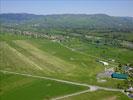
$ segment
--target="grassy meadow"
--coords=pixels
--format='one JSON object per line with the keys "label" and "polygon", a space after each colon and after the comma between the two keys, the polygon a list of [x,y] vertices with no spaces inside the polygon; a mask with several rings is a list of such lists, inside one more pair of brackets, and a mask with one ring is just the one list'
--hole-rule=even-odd
{"label": "grassy meadow", "polygon": [[[73,81],[81,83],[85,83],[93,85],[115,88],[117,87],[117,83],[122,83],[124,80],[108,79],[107,82],[101,83],[97,82],[96,75],[104,70],[105,67],[95,60],[98,58],[102,59],[109,58],[115,59],[117,62],[111,62],[110,68],[111,67],[118,64],[119,61],[124,63],[127,62],[132,62],[133,52],[127,49],[119,48],[113,48],[105,46],[98,47],[94,45],[85,43],[77,39],[72,39],[72,41],[68,41],[61,44],[44,38],[33,38],[33,37],[9,34],[0,34],[0,69],[14,72],[30,74],[35,75],[51,77],[53,78],[66,80]],[[47,80],[35,79],[27,77],[14,75],[7,75],[1,73],[1,91],[0,93],[2,100],[17,100],[18,97],[23,97],[19,100],[25,100],[26,96],[30,100],[46,100],[50,98],[67,94],[75,92],[86,89],[86,87],[82,87],[74,86],[69,84],[65,84]],[[116,97],[115,92],[98,91],[84,94],[74,97],[66,100],[81,100],[80,97],[86,98],[84,100],[88,100],[87,98],[93,98],[93,95],[96,99],[94,100],[106,100],[112,98],[116,98],[113,100],[129,100],[120,93],[116,93],[117,95]],[[71,48],[76,49],[76,50],[69,49]],[[122,97],[127,99],[121,99]]]}
{"label": "grassy meadow", "polygon": [[32,100],[48,100],[55,97],[59,96],[63,96],[64,95],[69,94],[80,91],[87,89],[86,87],[77,86],[69,84],[62,83],[49,80],[35,78],[29,77],[18,75],[6,74],[5,72],[4,74],[0,72],[1,83],[0,86],[0,96],[1,100]]}
{"label": "grassy meadow", "polygon": [[89,92],[75,96],[70,97],[62,99],[63,100],[133,100],[129,98],[121,93],[117,92],[106,91],[102,90],[97,90],[99,91]]}
{"label": "grassy meadow", "polygon": [[[1,53],[0,51],[1,57],[0,61],[1,69],[4,70],[15,71],[20,72],[33,74],[38,75],[53,77],[55,78],[69,80],[78,82],[83,83],[88,83],[93,85],[97,85],[111,87],[116,87],[117,82],[123,82],[121,81],[116,81],[116,83],[114,83],[110,81],[107,82],[110,84],[104,83],[98,83],[96,77],[97,73],[101,72],[104,70],[104,66],[98,62],[97,62],[95,57],[93,57],[86,55],[79,53],[81,52],[74,51],[59,44],[60,43],[55,42],[45,39],[40,39],[30,38],[26,36],[20,37],[22,36],[6,35],[1,35],[1,40],[0,45]],[[115,79],[110,79],[113,80]]]}
{"label": "grassy meadow", "polygon": [[75,51],[79,51],[91,56],[92,56],[106,60],[112,59],[116,60],[115,61],[114,65],[116,63],[122,63],[124,64],[129,63],[133,63],[132,57],[133,59],[133,53],[131,49],[121,48],[114,46],[110,46],[102,44],[93,44],[89,43],[86,41],[79,38],[77,38],[73,37],[73,38],[68,39],[64,42],[62,43],[65,45],[71,48],[77,50]]}

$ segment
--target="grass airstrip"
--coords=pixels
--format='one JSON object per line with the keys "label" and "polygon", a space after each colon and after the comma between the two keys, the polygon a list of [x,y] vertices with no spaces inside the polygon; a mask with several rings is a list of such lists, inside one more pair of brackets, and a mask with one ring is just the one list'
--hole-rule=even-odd
{"label": "grass airstrip", "polygon": [[[122,81],[117,80],[113,81],[115,79],[111,79],[104,83],[98,83],[96,77],[97,73],[101,72],[104,70],[104,66],[101,64],[97,62],[95,57],[88,56],[88,52],[86,52],[86,55],[63,46],[59,43],[50,41],[51,40],[45,39],[40,39],[30,38],[26,36],[15,35],[1,34],[0,37],[0,69],[3,70],[14,72],[29,74],[49,77],[82,83],[86,83],[88,84],[102,86],[114,88],[118,85],[116,84],[124,81]],[[0,73],[1,80],[0,93],[2,100],[17,100],[19,97],[19,100],[43,100],[67,94],[80,91],[86,89],[86,87],[77,86],[69,84],[62,83],[48,80],[45,80],[27,77],[17,75],[5,74]],[[102,98],[101,94],[105,92],[106,91],[97,91],[98,96]],[[86,98],[89,96],[91,99],[90,95],[83,94],[83,97]],[[108,95],[114,95],[116,94],[111,92],[107,92]],[[130,57],[133,52],[131,52],[130,50],[129,55],[130,53],[129,59]],[[92,96],[95,95],[96,92],[92,92]],[[78,99],[73,98],[69,100],[79,100]],[[124,51],[120,50],[120,52],[126,53],[126,51]],[[94,54],[94,56],[97,56],[101,54],[98,54],[98,55]],[[117,95],[120,96],[119,92]],[[120,100],[118,99],[113,99],[116,100]],[[93,55],[93,53],[90,54]],[[119,53],[119,48],[118,51]],[[128,57],[127,58],[129,61]],[[88,99],[83,99],[86,100]],[[105,99],[100,99],[103,100]]]}

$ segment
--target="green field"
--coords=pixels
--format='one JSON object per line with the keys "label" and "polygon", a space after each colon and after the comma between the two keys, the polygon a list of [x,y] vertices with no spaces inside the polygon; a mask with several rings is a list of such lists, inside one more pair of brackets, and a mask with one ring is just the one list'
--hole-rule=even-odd
{"label": "green field", "polygon": [[72,37],[74,38],[71,38],[67,40],[64,42],[62,43],[65,45],[76,50],[84,53],[88,55],[100,58],[107,60],[109,59],[113,59],[117,62],[115,63],[125,63],[123,64],[129,63],[133,63],[132,57],[133,59],[133,54],[132,50],[124,48],[114,47],[116,46],[111,46],[100,44],[93,44],[89,43],[86,41],[79,38]]}
{"label": "green field", "polygon": [[[97,63],[97,58],[103,59],[108,58],[112,58],[117,60],[118,61],[124,62],[124,57],[126,58],[125,62],[132,62],[133,52],[127,49],[117,48],[112,48],[107,46],[104,48],[98,47],[98,48],[93,45],[89,44],[87,45],[81,41],[78,40],[68,41],[62,44],[43,38],[38,38],[38,39],[26,36],[2,34],[0,36],[0,69],[9,71],[14,72],[29,74],[49,77],[59,79],[82,83],[86,83],[92,85],[96,85],[105,87],[116,88],[118,83],[122,83],[123,81],[124,80],[108,79],[107,78],[107,82],[101,83],[97,82],[96,75],[104,70],[104,66],[98,62]],[[12,75],[7,75],[1,74],[1,96],[2,100],[17,100],[17,98],[21,96],[23,100],[25,100],[25,96],[26,97],[30,100],[42,100],[46,98],[47,99],[67,94],[75,92],[86,89],[86,87],[80,87],[56,82],[47,80],[36,79],[27,77]],[[97,90],[96,94],[92,92],[92,96],[93,95],[97,95],[97,97],[101,97],[101,100],[103,100],[101,94],[106,95],[105,91],[100,92],[98,91]],[[76,49],[78,44],[79,46],[80,47],[84,49],[82,50],[73,50],[66,47],[70,47]],[[112,95],[112,96],[116,93],[112,92],[107,92],[107,95]],[[107,48],[109,49],[105,50],[106,57],[100,55],[104,55],[103,50],[103,49]],[[116,63],[111,63],[110,67],[111,67],[117,64],[119,62],[114,62]],[[88,95],[86,96],[85,94],[84,98],[93,98]],[[116,99],[113,100],[120,100],[119,98],[115,97]],[[71,98],[75,100],[76,100],[77,97]],[[123,94],[118,93],[118,96]],[[118,56],[116,55],[118,52]],[[126,98],[124,95],[122,96]],[[111,52],[116,52],[114,53]],[[29,91],[27,92],[24,91]],[[106,96],[105,99],[106,100]]]}
{"label": "green field", "polygon": [[117,92],[112,92],[108,91],[98,90],[99,91],[85,93],[83,94],[77,95],[79,96],[74,96],[62,99],[63,100],[133,100],[131,99],[130,99],[126,96],[121,93]]}
{"label": "green field", "polygon": [[[114,79],[112,79],[106,83],[98,83],[96,79],[96,77],[97,73],[101,72],[104,70],[104,66],[97,62],[95,57],[93,57],[79,53],[80,52],[73,51],[63,46],[58,43],[45,39],[36,39],[32,38],[28,39],[27,38],[26,36],[21,38],[21,37],[13,36],[1,35],[1,40],[5,40],[0,42],[1,47],[0,45],[1,53],[0,51],[1,57],[1,69],[5,70],[14,71],[39,75],[53,77],[55,78],[69,80],[78,82],[83,83],[88,83],[94,85],[98,85],[110,87],[116,87],[117,82],[110,82]],[[120,81],[118,81],[118,82],[122,82]]]}
{"label": "green field", "polygon": [[1,83],[0,88],[0,94],[1,100],[32,100],[45,100],[59,96],[66,95],[64,94],[69,94],[75,92],[81,91],[87,89],[87,87],[84,87],[78,86],[62,83],[49,80],[35,78],[29,77],[18,75],[6,74],[6,73],[4,74],[0,72]]}
{"label": "green field", "polygon": [[[89,57],[76,52],[70,50],[64,47],[57,43],[52,42],[48,40],[42,39],[32,39],[30,40],[20,40],[2,41],[1,44],[1,57],[2,55],[1,64],[1,68],[5,70],[10,70],[32,73],[40,74],[57,77],[58,78],[60,78],[78,81],[79,80],[84,80],[90,82],[95,82],[95,76],[97,72],[102,71],[104,67],[95,61],[96,60]],[[85,65],[87,66],[83,66],[83,63],[87,64]],[[12,60],[12,56],[14,57]],[[75,60],[71,60],[71,58],[73,59]],[[90,77],[92,78],[94,79],[90,79]]]}

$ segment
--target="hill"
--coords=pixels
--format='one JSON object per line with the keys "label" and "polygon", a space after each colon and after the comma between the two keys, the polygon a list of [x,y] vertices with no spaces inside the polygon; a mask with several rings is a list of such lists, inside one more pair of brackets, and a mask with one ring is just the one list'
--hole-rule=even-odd
{"label": "hill", "polygon": [[36,30],[45,29],[52,29],[63,30],[68,31],[68,30],[72,31],[76,29],[77,32],[80,32],[77,30],[83,30],[88,31],[93,30],[104,31],[102,30],[115,31],[127,31],[125,32],[133,31],[133,17],[118,17],[110,16],[103,14],[94,14],[90,15],[82,14],[70,14],[52,15],[38,15],[22,13],[16,14],[10,13],[8,14],[0,14],[0,22],[2,26],[14,27],[12,26],[18,27],[22,29],[31,29],[35,28]]}

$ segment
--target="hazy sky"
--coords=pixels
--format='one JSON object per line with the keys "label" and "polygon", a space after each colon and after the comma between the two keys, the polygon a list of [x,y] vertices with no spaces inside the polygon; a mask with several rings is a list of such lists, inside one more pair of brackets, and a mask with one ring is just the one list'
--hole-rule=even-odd
{"label": "hazy sky", "polygon": [[83,14],[88,14],[103,13],[114,16],[132,16],[133,18],[133,0],[0,0],[0,12],[3,13],[26,13],[41,14],[45,14],[43,15],[50,14],[62,14],[66,13]]}

